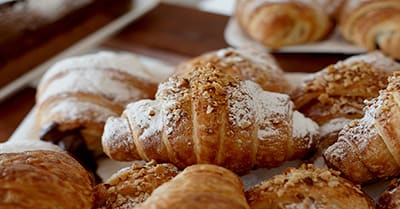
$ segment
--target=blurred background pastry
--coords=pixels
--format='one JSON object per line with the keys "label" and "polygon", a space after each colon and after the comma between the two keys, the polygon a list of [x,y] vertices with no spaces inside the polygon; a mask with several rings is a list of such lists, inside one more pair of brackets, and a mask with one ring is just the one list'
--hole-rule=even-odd
{"label": "blurred background pastry", "polygon": [[53,0],[49,1],[43,0],[4,0],[0,2],[0,88],[5,86],[47,60],[96,31],[110,23],[131,9],[132,4],[132,0],[120,0],[116,1],[108,0]]}

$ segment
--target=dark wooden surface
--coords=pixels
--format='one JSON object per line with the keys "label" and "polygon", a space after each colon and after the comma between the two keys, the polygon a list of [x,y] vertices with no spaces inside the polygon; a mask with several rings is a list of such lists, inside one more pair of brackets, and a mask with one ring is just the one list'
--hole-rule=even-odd
{"label": "dark wooden surface", "polygon": [[[115,35],[101,44],[101,47],[129,51],[139,54],[157,58],[172,64],[176,64],[186,59],[211,50],[222,48],[228,46],[224,39],[224,30],[229,17],[204,12],[193,9],[165,4],[160,4],[156,8]],[[32,108],[34,104],[35,89],[31,88],[26,88],[4,101],[0,102],[0,141],[5,140],[9,137]],[[327,65],[335,62],[346,57],[346,55],[338,54],[285,54],[273,53],[284,70],[291,71],[311,72],[316,71]]]}

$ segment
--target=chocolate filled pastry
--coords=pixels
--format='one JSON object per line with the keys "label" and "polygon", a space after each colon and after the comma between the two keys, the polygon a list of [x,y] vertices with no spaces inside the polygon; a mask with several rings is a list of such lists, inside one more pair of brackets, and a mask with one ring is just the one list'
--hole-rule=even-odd
{"label": "chocolate filled pastry", "polygon": [[235,49],[233,48],[225,48],[219,50],[206,53],[180,64],[177,68],[175,74],[181,74],[196,69],[196,66],[203,66],[209,64],[209,63],[215,66],[222,71],[238,77],[240,80],[251,80],[259,84],[264,90],[269,91],[283,93],[288,93],[290,89],[289,82],[285,79],[284,72],[277,63],[273,56],[263,51],[246,48]]}
{"label": "chocolate filled pastry", "polygon": [[39,135],[42,140],[50,141],[59,145],[77,156],[79,160],[89,168],[95,171],[95,161],[92,159],[102,153],[101,142],[101,137],[103,130],[104,123],[109,116],[118,116],[123,110],[126,104],[130,102],[145,98],[153,98],[157,85],[153,75],[147,70],[135,56],[127,54],[122,54],[107,52],[99,52],[99,53],[70,58],[58,62],[47,71],[41,80],[39,85],[36,97],[36,122]]}
{"label": "chocolate filled pastry", "polygon": [[49,143],[36,140],[19,141],[7,142],[0,145],[0,208],[5,209],[13,209],[17,208],[22,209],[47,209],[51,208],[68,209],[91,209],[93,204],[94,197],[92,192],[93,186],[93,180],[85,169],[72,157],[66,152],[61,150],[56,146]]}
{"label": "chocolate filled pastry", "polygon": [[342,34],[346,39],[368,50],[375,50],[379,49],[387,55],[400,60],[400,24],[399,26],[400,18],[400,1],[396,0],[346,0],[340,9],[339,22],[339,27]]}
{"label": "chocolate filled pastry", "polygon": [[109,178],[105,183],[99,184],[95,187],[94,193],[95,197],[95,204],[94,209],[119,209],[134,208],[136,207],[146,200],[155,189],[164,183],[169,181],[179,173],[178,169],[173,164],[158,164],[154,161],[150,161],[148,164],[142,165],[138,163],[134,163],[132,166],[122,169]]}
{"label": "chocolate filled pastry", "polygon": [[302,208],[325,209],[373,209],[374,205],[372,199],[360,189],[360,187],[339,176],[339,172],[333,170],[313,167],[312,165],[307,165],[303,164],[300,168],[288,168],[281,174],[275,176],[253,187],[246,191],[246,195],[250,208],[257,209],[285,209]]}
{"label": "chocolate filled pastry", "polygon": [[379,96],[366,102],[365,112],[362,118],[354,120],[346,125],[339,134],[338,141],[329,147],[324,153],[325,160],[329,167],[341,171],[342,175],[354,182],[362,184],[373,182],[377,180],[400,176],[400,146],[399,142],[400,136],[399,126],[400,122],[400,72],[398,71],[390,77],[388,87],[384,90],[380,91]]}
{"label": "chocolate filled pastry", "polygon": [[329,66],[305,79],[300,86],[292,92],[291,96],[297,109],[305,115],[317,122],[320,126],[321,142],[320,147],[321,151],[326,148],[337,140],[339,131],[348,123],[352,120],[357,118],[361,118],[363,114],[364,100],[373,98],[378,96],[380,90],[385,89],[388,83],[387,80],[392,71],[400,70],[400,64],[378,52],[373,52],[367,54],[354,56]]}
{"label": "chocolate filled pastry", "polygon": [[393,179],[389,184],[385,191],[382,193],[378,200],[376,207],[376,209],[396,209],[400,208],[400,180],[398,179]]}
{"label": "chocolate filled pastry", "polygon": [[136,209],[167,209],[171,208],[182,209],[247,209],[249,208],[244,195],[242,183],[239,177],[227,169],[215,165],[201,164],[188,167],[170,181],[162,185],[153,191],[150,197]]}
{"label": "chocolate filled pastry", "polygon": [[304,158],[310,155],[315,149],[318,142],[318,125],[314,122],[297,111],[293,110],[293,104],[288,95],[265,91],[257,84],[249,80],[243,81],[234,76],[224,73],[211,65],[208,65],[181,75],[173,76],[167,81],[159,85],[155,100],[142,100],[129,104],[120,117],[111,117],[107,120],[102,138],[104,152],[111,158],[115,160],[128,161],[139,159],[149,161],[153,159],[159,162],[168,162],[172,163],[181,169],[193,164],[206,163],[220,165],[240,174],[248,173],[253,167],[276,167],[289,160]]}
{"label": "chocolate filled pastry", "polygon": [[234,15],[243,31],[247,33],[251,38],[259,42],[272,49],[278,49],[286,46],[302,44],[322,40],[330,34],[334,26],[334,23],[330,16],[339,5],[340,1],[334,0],[321,1],[313,0],[285,0],[281,1],[271,0],[237,0]]}

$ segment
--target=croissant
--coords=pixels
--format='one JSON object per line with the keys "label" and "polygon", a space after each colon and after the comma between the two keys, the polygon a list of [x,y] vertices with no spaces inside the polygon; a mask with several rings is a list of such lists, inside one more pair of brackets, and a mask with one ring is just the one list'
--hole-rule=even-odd
{"label": "croissant", "polygon": [[288,168],[281,174],[275,176],[251,188],[245,192],[250,208],[259,209],[267,208],[272,209],[312,208],[315,209],[373,209],[374,205],[371,198],[366,194],[357,186],[353,184],[349,181],[339,176],[339,172],[331,170],[313,167],[312,165],[303,165],[299,168]]}
{"label": "croissant", "polygon": [[329,167],[339,170],[346,177],[350,180],[357,183],[364,184],[380,179],[384,179],[400,175],[400,156],[398,139],[400,138],[400,133],[398,127],[400,123],[400,109],[399,105],[400,91],[400,72],[397,71],[390,77],[388,87],[380,92],[378,97],[369,101],[366,106],[364,116],[347,124],[339,134],[338,141],[331,146],[325,151],[324,156],[326,162]]}
{"label": "croissant", "polygon": [[242,81],[209,65],[183,75],[171,77],[167,82],[160,84],[155,100],[142,100],[128,105],[120,118],[111,117],[107,120],[104,130],[102,141],[104,152],[111,158],[117,160],[127,160],[142,159],[148,161],[153,159],[159,162],[170,162],[180,168],[199,163],[207,163],[220,165],[230,169],[240,174],[246,173],[254,167],[275,167],[281,165],[284,161],[306,157],[315,148],[318,141],[318,126],[312,121],[293,109],[293,105],[288,95],[264,91],[255,83],[251,81]]}
{"label": "croissant", "polygon": [[[332,30],[334,25],[333,21],[329,16],[340,4],[336,1],[298,0],[288,0],[284,1],[268,0],[238,0],[235,7],[234,17],[235,17],[243,31],[247,33],[251,38],[273,49],[278,49],[285,46],[301,44],[321,40],[327,36]],[[326,8],[333,8],[332,11],[327,11]]]}
{"label": "croissant", "polygon": [[305,79],[291,94],[296,109],[317,122],[320,126],[321,141],[320,148],[325,149],[337,140],[339,131],[348,123],[352,120],[357,118],[361,118],[363,114],[364,100],[373,98],[378,96],[380,90],[385,88],[388,84],[387,79],[393,71],[400,70],[400,65],[393,60],[379,52],[372,52],[367,54],[354,56],[329,66]]}
{"label": "croissant", "polygon": [[226,169],[215,165],[199,164],[188,167],[170,181],[157,188],[145,202],[138,207],[138,209],[151,209],[173,208],[180,209],[201,209],[205,208],[212,209],[247,209],[249,208],[245,198],[242,186],[242,183],[237,175]]}
{"label": "croissant", "polygon": [[373,0],[353,1],[345,1],[340,10],[339,21],[339,27],[342,34],[346,39],[369,50],[381,49],[386,54],[397,59],[400,59],[400,51],[398,50],[400,47],[400,28],[399,24],[400,20],[400,1],[396,0]]}
{"label": "croissant", "polygon": [[[125,105],[130,102],[140,99],[153,97],[156,89],[158,85],[150,78],[154,77],[144,68],[136,57],[128,54],[119,54],[108,52],[99,52],[99,53],[70,58],[60,61],[50,68],[41,79],[36,97],[37,106],[36,117],[37,130],[40,130],[40,138],[57,144],[74,154],[85,164],[93,164],[90,156],[92,152],[96,156],[102,153],[101,141],[101,137],[105,121],[110,116],[117,116],[121,114]],[[94,165],[88,165],[88,167],[95,170]]]}
{"label": "croissant", "polygon": [[400,191],[399,189],[400,183],[399,179],[393,179],[389,184],[387,188],[381,195],[378,200],[376,207],[376,209],[395,209],[400,208],[400,202],[398,201],[400,198]]}
{"label": "croissant", "polygon": [[155,189],[162,184],[170,180],[178,174],[178,169],[171,164],[157,164],[153,160],[145,165],[142,165],[135,163],[130,167],[121,170],[116,173],[105,182],[96,186],[94,191],[95,201],[94,209],[109,209],[107,208],[118,209],[133,208],[137,206],[147,199],[153,191]]}
{"label": "croissant", "polygon": [[249,48],[242,48],[238,49],[230,48],[225,48],[219,50],[206,53],[180,64],[177,68],[175,74],[181,74],[193,70],[197,66],[203,66],[210,63],[222,71],[236,76],[242,80],[251,80],[259,84],[264,90],[268,91],[284,93],[288,93],[290,89],[290,84],[285,78],[284,73],[273,57],[269,54],[259,50],[253,50]]}
{"label": "croissant", "polygon": [[[51,208],[66,209],[91,209],[93,204],[93,193],[92,195],[93,183],[88,172],[72,157],[64,151],[56,149],[48,145],[42,146],[44,150],[32,150],[41,147],[40,142],[35,142],[36,144],[33,148],[29,148],[23,143],[19,142],[6,143],[0,145],[0,208],[5,209],[13,209],[17,208],[22,209],[47,209]],[[34,143],[27,143],[28,145]]]}

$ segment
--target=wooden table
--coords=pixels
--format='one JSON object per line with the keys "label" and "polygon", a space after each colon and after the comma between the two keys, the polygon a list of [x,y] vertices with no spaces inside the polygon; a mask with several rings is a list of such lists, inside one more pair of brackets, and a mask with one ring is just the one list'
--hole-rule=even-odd
{"label": "wooden table", "polygon": [[[200,11],[194,9],[166,4],[161,4],[137,21],[135,21],[117,34],[102,43],[101,47],[130,51],[135,53],[152,57],[174,64],[176,64],[186,59],[211,50],[222,48],[228,46],[224,39],[224,30],[229,17]],[[34,105],[35,88],[26,88],[0,103],[0,141],[8,140],[8,138]],[[327,65],[335,62],[346,57],[346,55],[340,54],[285,54],[273,53],[282,67],[286,71],[313,72],[318,70]]]}

